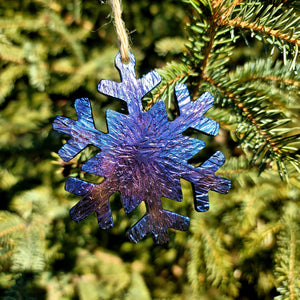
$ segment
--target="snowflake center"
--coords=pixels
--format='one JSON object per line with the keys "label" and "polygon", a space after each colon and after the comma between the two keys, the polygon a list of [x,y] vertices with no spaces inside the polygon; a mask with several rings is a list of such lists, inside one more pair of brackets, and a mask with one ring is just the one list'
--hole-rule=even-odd
{"label": "snowflake center", "polygon": [[154,160],[155,160],[158,155],[158,152],[154,145],[152,146],[146,141],[142,141],[142,142],[132,145],[129,144],[125,145],[120,145],[116,151],[116,155],[115,159],[117,160],[121,160],[122,161],[128,166],[132,165],[134,168],[136,163],[139,165],[141,164],[146,165],[150,162]]}

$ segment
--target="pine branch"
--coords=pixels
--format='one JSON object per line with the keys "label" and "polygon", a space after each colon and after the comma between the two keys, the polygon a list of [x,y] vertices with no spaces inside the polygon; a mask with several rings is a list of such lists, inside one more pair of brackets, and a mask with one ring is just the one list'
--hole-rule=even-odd
{"label": "pine branch", "polygon": [[0,214],[0,238],[13,234],[15,232],[22,231],[25,227],[25,225],[21,217],[20,217],[15,214],[11,213],[7,211],[1,211]]}
{"label": "pine branch", "polygon": [[[300,18],[291,13],[293,9],[286,11],[283,5],[271,5],[267,6],[257,1],[212,1],[211,13],[204,14],[205,8],[209,4],[192,2],[192,6],[197,9],[199,16],[190,27],[191,43],[189,47],[189,55],[185,57],[185,61],[190,65],[193,71],[197,70],[197,76],[191,78],[196,91],[201,91],[204,87],[213,86],[217,92],[217,104],[226,108],[231,107],[237,122],[243,122],[235,128],[237,138],[245,149],[249,146],[253,151],[252,163],[259,162],[260,171],[264,170],[272,161],[276,162],[280,176],[287,178],[287,162],[291,163],[297,170],[299,164],[295,160],[297,156],[299,137],[296,127],[289,123],[292,112],[285,103],[281,106],[278,102],[288,98],[279,96],[280,89],[284,90],[288,87],[294,94],[291,101],[296,101],[298,90],[298,74],[287,71],[296,67],[297,47],[297,41],[292,62],[289,68],[279,63],[275,65],[270,61],[261,60],[254,63],[249,63],[231,73],[228,79],[226,64],[232,50],[232,45],[236,37],[227,37],[232,26],[229,20],[243,20],[240,22],[250,22],[255,29],[272,26],[272,30],[280,30],[282,34],[289,35],[289,43],[298,38],[298,31],[293,31],[294,35],[290,34],[291,27],[300,23]],[[281,78],[283,79],[276,87],[278,91],[268,88],[265,79],[277,81]],[[284,49],[286,41],[279,34],[277,37]],[[269,35],[274,32],[266,30],[264,34]],[[217,46],[221,42],[222,46],[219,51]],[[197,34],[203,35],[195,40]]]}
{"label": "pine branch", "polygon": [[9,96],[12,91],[14,87],[15,81],[23,75],[24,75],[26,69],[25,66],[13,65],[9,65],[1,72],[0,93],[0,104],[4,101],[7,96]]}
{"label": "pine branch", "polygon": [[244,251],[246,252],[242,255],[246,258],[253,256],[254,256],[254,254],[265,249],[268,249],[272,243],[272,241],[274,237],[278,232],[284,228],[284,224],[280,223],[282,222],[276,221],[278,222],[270,222],[267,224],[262,224],[257,227],[255,231],[252,231],[249,235],[248,233],[247,243],[246,241]]}
{"label": "pine branch", "polygon": [[276,263],[274,272],[277,278],[277,291],[281,294],[274,299],[279,300],[290,299],[297,300],[300,296],[300,289],[299,276],[300,272],[299,253],[299,223],[297,220],[297,213],[299,209],[295,203],[290,203],[286,208],[285,213],[283,216],[283,222],[285,226],[281,232],[279,233],[278,242],[279,249],[276,255]]}
{"label": "pine branch", "polygon": [[56,32],[61,36],[64,41],[66,41],[72,50],[75,56],[77,57],[79,64],[82,64],[84,60],[84,56],[83,51],[78,39],[78,36],[72,34],[66,25],[56,13],[49,13],[50,30],[52,30]]}
{"label": "pine branch", "polygon": [[131,276],[131,284],[126,294],[126,296],[125,300],[137,299],[144,300],[149,300],[151,299],[151,295],[147,286],[144,279],[143,279],[142,275],[137,272],[134,271]]}
{"label": "pine branch", "polygon": [[86,79],[90,79],[91,74],[95,74],[100,71],[102,77],[103,76],[108,73],[106,76],[111,76],[111,63],[115,55],[111,48],[103,49],[101,56],[97,53],[91,56],[88,61],[76,68],[72,67],[68,61],[68,60],[58,63],[54,64],[51,68],[55,70],[56,72],[61,71],[67,75],[72,75],[53,83],[49,90],[53,93],[57,93],[67,95],[76,90],[78,86],[82,86],[86,83],[87,88],[91,86],[91,91],[94,91],[96,81],[88,83]]}
{"label": "pine branch", "polygon": [[[297,92],[299,92],[300,80],[300,75],[296,72],[290,71],[290,68],[286,65],[285,65],[280,61],[275,61],[271,59],[261,59],[252,62],[248,62],[244,65],[235,69],[235,71],[230,73],[230,77],[233,79],[238,80],[239,83],[244,83],[255,82],[259,85],[267,82],[267,84],[272,83],[280,88],[284,91],[287,86],[293,89]],[[295,65],[296,69],[299,68],[299,65]],[[292,96],[291,101],[296,101]]]}
{"label": "pine branch", "polygon": [[243,156],[238,157],[240,158],[236,158],[234,157],[229,160],[225,162],[224,167],[223,165],[222,170],[218,170],[217,174],[224,176],[236,177],[240,176],[242,174],[247,174],[245,175],[249,177],[249,172],[250,170],[249,165],[246,158]]}
{"label": "pine branch", "polygon": [[19,47],[13,45],[9,45],[0,43],[0,58],[4,61],[6,61],[19,64],[21,65],[25,63],[24,50]]}
{"label": "pine branch", "polygon": [[[201,240],[201,244],[203,245],[203,249],[204,253],[202,255],[198,251],[192,252],[191,263],[198,267],[201,263],[199,260],[205,260],[205,268],[207,269],[208,275],[206,279],[209,283],[220,288],[230,295],[235,297],[238,293],[238,286],[236,281],[230,275],[232,268],[232,261],[231,257],[226,249],[222,243],[221,237],[219,236],[218,232],[210,230],[206,221],[200,217],[196,216],[191,224],[191,228],[194,233],[194,237],[197,241]],[[195,270],[190,268],[191,275],[195,274]]]}
{"label": "pine branch", "polygon": [[21,14],[18,14],[13,17],[15,18],[7,18],[9,19],[2,18],[0,21],[0,29],[21,28],[24,30],[31,30],[33,31],[38,30],[45,26],[46,26],[46,19],[44,15],[42,14],[38,15],[33,18],[28,18]]}
{"label": "pine branch", "polygon": [[[4,211],[0,213],[0,241],[8,260],[4,263],[10,262],[10,269],[15,272],[19,272],[30,271],[30,272],[43,271],[47,260],[51,258],[51,250],[47,251],[46,236],[50,224],[54,218],[62,213],[66,213],[66,209],[57,207],[54,203],[53,195],[50,193],[51,188],[41,187],[20,193],[11,200],[11,208],[15,213]],[[5,242],[9,239],[9,243]]]}
{"label": "pine branch", "polygon": [[221,26],[232,26],[237,28],[248,29],[276,37],[277,39],[284,40],[285,42],[294,44],[300,46],[299,36],[295,37],[293,34],[292,38],[290,33],[288,34],[284,33],[279,30],[275,30],[270,27],[265,26],[261,25],[257,25],[253,23],[245,21],[242,21],[242,18],[237,18],[230,20],[227,22],[223,20],[223,21],[218,24]]}
{"label": "pine branch", "polygon": [[244,30],[250,30],[254,35],[259,36],[264,39],[273,46],[279,47],[285,51],[285,44],[291,44],[295,46],[294,51],[294,55],[296,58],[298,51],[298,47],[300,44],[300,17],[295,12],[293,7],[289,9],[285,7],[283,3],[279,5],[274,4],[266,5],[260,1],[245,1],[240,3],[231,13],[228,17],[221,18],[217,20],[218,26],[232,27]]}
{"label": "pine branch", "polygon": [[[206,74],[203,79],[219,89],[226,98],[231,101],[234,106],[233,109],[240,111],[239,117],[241,121],[245,122],[249,125],[245,126],[242,122],[236,129],[236,133],[241,143],[247,143],[248,146],[252,145],[253,149],[257,151],[253,153],[252,161],[253,165],[258,159],[261,161],[260,168],[264,169],[268,160],[280,160],[289,159],[290,151],[288,151],[289,155],[285,154],[285,148],[290,144],[299,140],[299,134],[295,134],[287,139],[281,133],[271,132],[276,127],[289,121],[285,119],[284,123],[265,122],[269,117],[272,121],[275,117],[274,113],[278,115],[276,119],[283,119],[280,116],[281,112],[272,110],[268,112],[265,108],[252,110],[254,100],[251,96],[243,93],[245,86],[240,86],[238,89],[232,90],[216,82]],[[281,165],[279,171],[283,173],[282,169]],[[243,101],[240,97],[244,97]],[[223,100],[226,104],[226,99]]]}
{"label": "pine branch", "polygon": [[[44,240],[41,236],[40,230],[35,228],[31,228],[24,231],[23,237],[18,243],[13,254],[12,259],[13,264],[11,269],[16,272],[29,271],[35,272],[44,270],[45,265],[45,257],[43,241]],[[33,224],[32,226],[37,226]]]}
{"label": "pine branch", "polygon": [[73,66],[73,62],[72,59],[68,58],[61,58],[63,59],[58,59],[53,62],[49,68],[50,68],[50,71],[57,73],[69,74],[71,75],[76,73],[77,72],[77,68]]}
{"label": "pine branch", "polygon": [[210,7],[209,13],[205,10],[201,11],[201,4],[192,2],[193,7],[198,7],[197,11],[200,17],[191,20],[191,24],[188,24],[189,42],[190,42],[187,46],[188,51],[184,58],[184,62],[189,65],[195,74],[192,78],[193,88],[194,100],[199,96],[199,88],[203,82],[203,75],[217,69],[219,74],[223,74],[227,71],[224,67],[228,61],[233,48],[229,45],[232,43],[232,38],[228,37],[228,34],[231,28],[220,28],[217,23],[217,21],[222,15],[223,9],[226,5],[226,3],[220,3],[216,1],[212,3],[211,8],[209,4],[205,5]]}
{"label": "pine branch", "polygon": [[180,37],[171,37],[173,38],[166,37],[168,38],[164,38],[155,43],[155,52],[162,56],[166,56],[168,54],[177,54],[181,53],[186,50],[185,49],[186,40]]}
{"label": "pine branch", "polygon": [[[200,275],[201,276],[205,269],[205,265],[204,261],[199,259],[199,257],[203,256],[203,243],[197,239],[193,239],[192,242],[193,246],[190,251],[191,255],[191,257],[194,259],[189,261],[187,271],[187,275],[190,283],[193,289],[194,293],[197,293],[197,291],[202,289],[202,287],[204,280],[199,280]],[[195,259],[197,259],[197,263],[195,263]]]}

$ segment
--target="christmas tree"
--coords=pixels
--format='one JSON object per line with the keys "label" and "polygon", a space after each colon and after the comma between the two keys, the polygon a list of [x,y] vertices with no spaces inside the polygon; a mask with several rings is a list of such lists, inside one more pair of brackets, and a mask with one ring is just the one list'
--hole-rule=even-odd
{"label": "christmas tree", "polygon": [[73,104],[75,99],[85,97],[91,98],[96,128],[106,132],[105,113],[107,108],[127,113],[126,103],[96,93],[99,79],[120,80],[113,63],[118,50],[110,6],[104,2],[71,0],[63,1],[25,0],[1,2],[0,7],[0,107],[0,170],[1,176],[0,247],[0,292],[4,299],[256,299],[296,299],[300,298],[299,151],[299,113],[300,83],[298,49],[300,45],[300,7],[298,1],[203,0],[167,1],[123,1],[123,17],[130,36],[132,48],[137,63],[136,70],[140,77],[155,68],[162,78],[162,82],[142,99],[145,112],[161,99],[165,101],[169,120],[175,120],[180,113],[176,105],[175,87],[183,83],[187,85],[193,101],[206,91],[215,97],[215,105],[204,115],[220,123],[220,134],[214,137],[204,135],[193,129],[186,129],[185,135],[205,140],[207,146],[188,161],[198,167],[218,150],[225,154],[226,163],[215,173],[232,181],[232,189],[226,196],[209,191],[210,209],[206,212],[194,212],[192,184],[182,179],[183,202],[178,203],[166,198],[161,199],[164,208],[189,217],[191,222],[190,230],[183,232],[169,230],[169,243],[165,246],[155,246],[150,236],[135,244],[130,242],[124,233],[146,213],[142,203],[127,216],[118,193],[109,198],[115,227],[106,231],[100,230],[93,215],[76,225],[69,216],[69,210],[80,198],[64,191],[65,178],[71,176],[93,183],[101,181],[99,177],[81,171],[81,166],[99,151],[96,147],[89,146],[69,162],[62,161],[56,153],[67,138],[52,130],[52,122],[57,114],[76,119]]}

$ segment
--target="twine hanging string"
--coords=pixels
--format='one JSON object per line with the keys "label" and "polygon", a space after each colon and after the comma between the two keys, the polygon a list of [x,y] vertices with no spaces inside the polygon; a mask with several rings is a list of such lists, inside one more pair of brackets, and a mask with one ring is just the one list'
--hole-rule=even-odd
{"label": "twine hanging string", "polygon": [[121,55],[122,62],[125,63],[130,61],[129,52],[129,42],[128,35],[126,30],[124,21],[122,19],[122,15],[121,0],[108,0],[112,8],[112,10],[114,18],[114,24],[115,26],[118,39],[120,53]]}

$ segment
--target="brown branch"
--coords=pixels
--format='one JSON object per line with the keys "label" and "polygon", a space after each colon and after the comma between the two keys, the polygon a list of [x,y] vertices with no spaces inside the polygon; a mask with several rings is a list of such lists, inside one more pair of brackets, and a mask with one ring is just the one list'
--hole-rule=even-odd
{"label": "brown branch", "polygon": [[25,228],[25,226],[26,228],[25,223],[22,223],[11,227],[9,227],[5,229],[0,232],[0,237],[7,235],[14,232],[15,231],[19,231]]}
{"label": "brown branch", "polygon": [[71,74],[75,74],[77,71],[77,69],[72,67],[63,67],[56,65],[52,65],[50,69],[51,71],[60,73]]}
{"label": "brown branch", "polygon": [[232,127],[230,124],[226,123],[223,121],[218,120],[219,125],[220,123],[220,127],[221,127],[228,130],[229,131],[234,132],[234,128],[233,130]]}
{"label": "brown branch", "polygon": [[211,52],[213,48],[215,39],[216,31],[217,27],[215,22],[212,22],[208,31],[208,34],[211,38],[207,44],[207,45],[204,49],[204,58],[202,66],[202,74],[204,74],[208,65],[209,60],[211,56]]}
{"label": "brown branch", "polygon": [[291,79],[283,78],[272,76],[252,76],[248,78],[246,79],[248,80],[243,80],[239,82],[243,82],[252,81],[256,80],[271,81],[283,83],[289,85],[293,85],[297,87],[300,87],[300,81],[296,81]]}
{"label": "brown branch", "polygon": [[15,28],[29,29],[34,28],[39,28],[46,25],[47,21],[43,15],[41,15],[36,18],[29,20],[22,20],[14,18],[14,22],[13,20],[12,23],[10,19],[6,20],[8,21],[7,23],[5,19],[4,21],[3,19],[0,25],[0,29]]}
{"label": "brown branch", "polygon": [[228,98],[232,100],[235,104],[245,115],[248,119],[257,129],[257,130],[262,137],[267,141],[270,147],[275,152],[279,155],[280,154],[280,150],[272,140],[267,133],[267,132],[262,129],[260,124],[257,123],[257,122],[252,115],[244,105],[241,101],[241,100],[234,96],[235,95],[220,84],[216,82],[210,77],[206,74],[203,76],[203,80],[204,80],[209,83],[221,90]]}
{"label": "brown branch", "polygon": [[205,47],[203,51],[204,58],[201,65],[197,67],[201,70],[198,76],[193,80],[199,83],[193,88],[192,92],[195,99],[199,96],[199,88],[202,82],[202,78],[205,74],[214,45],[215,38],[217,31],[218,26],[222,19],[227,18],[235,7],[243,2],[245,0],[235,0],[230,7],[226,10],[222,10],[223,0],[214,0],[210,3],[212,3],[213,12],[211,18],[208,17],[208,21],[210,25],[209,30],[208,28],[207,34],[210,38]]}
{"label": "brown branch", "polygon": [[265,27],[261,25],[256,25],[255,23],[251,23],[246,21],[242,21],[241,17],[230,20],[227,20],[223,18],[218,20],[218,25],[221,26],[231,26],[239,28],[248,29],[267,34],[274,36],[279,39],[281,39],[289,43],[291,43],[300,46],[300,41],[293,37],[291,37],[287,34],[283,33],[278,30],[275,30],[269,27]]}
{"label": "brown branch", "polygon": [[211,56],[211,52],[213,48],[217,27],[217,23],[213,20],[217,17],[213,15],[214,16],[210,19],[210,26],[207,32],[207,34],[210,38],[206,45],[203,49],[204,53],[204,58],[199,66],[197,66],[193,69],[200,69],[199,73],[194,79],[195,82],[199,83],[191,89],[193,90],[191,91],[196,99],[199,95],[199,85],[200,87],[207,67],[209,63],[209,60]]}
{"label": "brown branch", "polygon": [[222,0],[212,0],[212,6],[215,12],[219,12],[218,17],[216,21],[217,21],[220,19],[227,18],[231,13],[235,7],[241,4],[245,0],[234,0],[234,1],[230,7],[224,10],[220,10],[219,8],[223,6],[222,5],[224,1]]}
{"label": "brown branch", "polygon": [[[13,250],[9,250],[11,251],[8,251],[4,254],[1,255],[0,260],[0,261],[5,262],[7,262],[8,261],[11,256],[12,258],[12,256],[15,251]],[[1,268],[1,271],[3,271],[3,265]]]}
{"label": "brown branch", "polygon": [[8,56],[7,56],[4,54],[0,54],[0,59],[7,62],[12,62],[17,64],[21,64],[21,65],[25,63],[24,59],[16,57]]}
{"label": "brown branch", "polygon": [[289,261],[289,265],[288,280],[288,284],[291,297],[291,300],[296,300],[294,283],[293,281],[294,275],[295,277],[294,270],[295,259],[296,247],[295,248],[296,243],[295,235],[292,229],[291,232],[291,245]]}
{"label": "brown branch", "polygon": [[230,170],[223,170],[217,171],[217,174],[220,175],[224,175],[235,174],[249,172],[249,169],[243,168],[244,169]]}
{"label": "brown branch", "polygon": [[[282,83],[289,85],[292,85],[296,87],[300,87],[300,82],[291,79],[283,78],[272,76],[255,76],[257,75],[249,77],[248,78],[243,80],[239,80],[239,83],[241,83],[258,80],[265,81],[270,81]],[[286,109],[285,108],[284,106],[277,102],[270,99],[270,102],[276,107],[282,110]],[[258,92],[257,95],[259,97],[262,95]]]}
{"label": "brown branch", "polygon": [[230,7],[224,7],[224,1],[220,0],[211,0],[212,14],[209,16],[207,16],[207,21],[209,25],[206,35],[210,38],[208,42],[206,42],[202,50],[204,59],[197,65],[193,66],[194,72],[199,74],[193,78],[193,82],[198,82],[198,84],[192,87],[191,92],[194,96],[194,99],[198,98],[199,94],[199,89],[202,83],[203,77],[206,72],[207,66],[209,65],[209,61],[214,47],[215,38],[218,28],[219,24],[223,18],[227,18],[235,7],[243,2],[245,0],[234,0]]}

